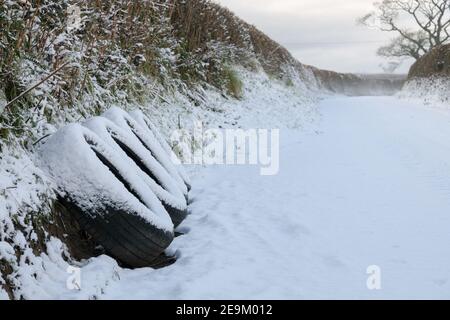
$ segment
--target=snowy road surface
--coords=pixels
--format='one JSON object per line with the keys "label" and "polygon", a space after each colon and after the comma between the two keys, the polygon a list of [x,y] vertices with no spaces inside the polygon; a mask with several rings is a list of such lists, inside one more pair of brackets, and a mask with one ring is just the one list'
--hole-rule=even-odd
{"label": "snowy road surface", "polygon": [[[281,131],[280,174],[272,177],[261,177],[257,167],[211,167],[202,169],[194,179],[192,214],[181,227],[188,233],[176,239],[171,249],[178,251],[179,258],[176,264],[163,270],[120,270],[120,280],[112,281],[104,288],[104,298],[120,299],[264,299],[359,298],[367,299],[392,298],[450,298],[450,115],[389,97],[357,98],[334,98],[323,101],[319,109],[322,116],[315,131]],[[367,268],[373,264],[381,269],[381,290],[371,291],[367,288]]]}

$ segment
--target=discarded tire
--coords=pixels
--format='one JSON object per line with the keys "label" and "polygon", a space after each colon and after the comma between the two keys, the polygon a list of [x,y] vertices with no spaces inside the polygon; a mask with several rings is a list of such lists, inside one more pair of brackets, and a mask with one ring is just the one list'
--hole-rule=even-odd
{"label": "discarded tire", "polygon": [[136,170],[130,170],[130,165],[128,161],[117,154],[117,150],[106,143],[96,134],[90,130],[78,124],[72,124],[62,129],[48,139],[38,152],[41,166],[54,180],[58,187],[58,192],[61,202],[71,214],[75,216],[81,226],[111,255],[128,267],[143,267],[159,265],[160,257],[173,240],[174,236],[173,224],[167,212],[147,183]]}
{"label": "discarded tire", "polygon": [[161,202],[169,214],[175,227],[180,225],[187,215],[187,202],[181,190],[178,188],[177,183],[174,179],[159,162],[155,159],[150,151],[142,145],[139,139],[134,135],[124,130],[111,121],[103,117],[96,117],[84,123],[83,125],[93,131],[104,141],[114,148],[119,156],[124,159],[128,159],[128,163],[129,169],[136,171]]}
{"label": "discarded tire", "polygon": [[[142,111],[138,110],[133,111],[129,112],[130,116],[145,129],[148,130],[149,134],[153,134],[156,139],[167,154],[171,155],[172,157],[176,157],[168,143],[160,133],[157,127]],[[184,171],[182,166],[177,166],[176,168],[178,173],[183,180],[187,187],[189,192],[191,188],[191,183],[189,178],[185,171]]]}
{"label": "discarded tire", "polygon": [[103,114],[104,117],[109,119],[130,134],[135,136],[142,144],[176,181],[179,188],[185,196],[187,198],[189,186],[182,177],[173,162],[171,158],[172,154],[167,152],[155,136],[152,130],[150,130],[146,127],[139,124],[130,114],[119,108],[112,108]]}

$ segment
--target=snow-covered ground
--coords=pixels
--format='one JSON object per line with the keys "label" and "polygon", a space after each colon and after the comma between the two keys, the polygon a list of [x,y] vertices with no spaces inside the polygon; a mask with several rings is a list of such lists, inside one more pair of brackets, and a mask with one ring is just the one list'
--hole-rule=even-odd
{"label": "snow-covered ground", "polygon": [[439,108],[445,110],[450,110],[450,83],[449,78],[433,77],[435,78],[415,78],[408,80],[401,91],[397,95],[398,97],[418,102],[433,108]]}
{"label": "snow-covered ground", "polygon": [[[46,245],[42,228],[35,228],[30,218],[33,214],[35,221],[41,219],[48,220],[52,215],[52,203],[56,195],[54,191],[57,181],[45,172],[45,168],[36,156],[36,152],[27,151],[17,142],[7,146],[1,145],[0,166],[0,268],[9,272],[0,272],[0,299],[6,296],[2,288],[6,281],[15,289],[12,295],[15,299],[45,299],[59,296],[66,286],[65,282],[68,276],[66,272],[67,264],[62,257],[71,257],[61,242],[54,239]],[[287,86],[284,81],[272,79],[261,70],[254,72],[235,67],[245,85],[241,99],[232,99],[211,87],[174,93],[162,91],[159,94],[164,103],[157,99],[142,105],[130,104],[120,104],[121,109],[132,110],[140,109],[155,122],[156,126],[165,137],[169,137],[175,128],[192,129],[200,119],[205,128],[263,128],[267,127],[296,129],[300,130],[306,127],[317,118],[317,107],[318,96],[322,94],[313,81],[298,74],[292,74],[293,82]],[[86,280],[88,276],[84,271],[83,292],[76,297],[89,298],[100,295],[104,284],[110,280],[116,272],[115,264],[107,262],[104,268],[112,273],[103,273],[100,278],[98,273],[93,275],[95,280]],[[29,128],[35,137],[28,139],[34,142],[66,125],[72,121],[80,121],[80,115],[69,113],[57,122],[38,121],[38,128]],[[37,242],[47,254],[41,254],[32,248]],[[98,270],[98,258],[91,267]],[[103,105],[104,109],[111,107]],[[41,148],[39,143],[35,148]]]}
{"label": "snow-covered ground", "polygon": [[[118,267],[112,259],[105,257],[93,259],[82,268],[82,291],[66,291],[64,273],[58,271],[41,281],[38,288],[53,298],[148,299],[262,299],[357,298],[370,299],[389,298],[450,298],[450,114],[416,105],[391,97],[362,97],[358,98],[335,98],[324,100],[320,106],[321,120],[307,131],[281,130],[280,173],[276,176],[259,176],[259,168],[223,166],[197,169],[193,179],[191,215],[180,228],[185,235],[178,237],[169,249],[178,256],[177,264],[161,270],[125,270]],[[381,290],[370,291],[367,287],[367,267],[376,265],[381,269]]]}

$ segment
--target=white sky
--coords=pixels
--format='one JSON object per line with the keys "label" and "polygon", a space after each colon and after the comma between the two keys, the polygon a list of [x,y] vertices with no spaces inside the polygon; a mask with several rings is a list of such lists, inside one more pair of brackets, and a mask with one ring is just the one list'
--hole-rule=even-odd
{"label": "white sky", "polygon": [[[368,73],[380,73],[384,71],[379,65],[387,61],[376,55],[376,49],[390,40],[394,35],[376,30],[372,30],[355,24],[358,18],[371,11],[374,0],[215,0],[230,9],[246,21],[253,24],[272,38],[286,47],[300,62],[323,68],[343,72]],[[397,72],[406,73],[411,63],[406,63]]]}

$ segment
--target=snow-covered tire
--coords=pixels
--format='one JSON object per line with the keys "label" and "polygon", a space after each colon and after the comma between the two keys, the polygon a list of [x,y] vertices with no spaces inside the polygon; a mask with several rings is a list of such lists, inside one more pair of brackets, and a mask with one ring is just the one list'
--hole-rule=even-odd
{"label": "snow-covered tire", "polygon": [[[78,206],[74,200],[68,197],[59,200],[64,207],[78,222],[81,228],[89,234],[95,242],[99,244],[105,249],[106,253],[113,257],[125,267],[135,268],[152,267],[156,266],[160,263],[161,257],[167,247],[173,240],[171,236],[149,224],[143,219],[136,215],[110,207],[106,207],[96,212],[91,209],[88,213]],[[102,216],[106,211],[108,216]]]}
{"label": "snow-covered tire", "polygon": [[[146,129],[151,133],[153,133],[155,137],[161,146],[166,152],[168,154],[175,159],[178,157],[175,154],[167,141],[160,133],[158,128],[151,119],[147,116],[140,110],[137,109],[130,112],[129,113],[136,121],[138,123],[145,129]],[[177,171],[185,183],[190,192],[191,187],[191,183],[189,178],[187,174],[181,165],[176,167]]]}
{"label": "snow-covered tire", "polygon": [[171,157],[173,153],[168,153],[160,143],[152,131],[138,123],[130,114],[119,108],[113,107],[104,113],[103,116],[109,119],[117,125],[131,134],[136,136],[142,144],[145,147],[150,151],[153,156],[177,182],[179,188],[187,198],[189,184],[187,184],[180,174]]}
{"label": "snow-covered tire", "polygon": [[126,266],[135,268],[152,266],[160,262],[160,257],[174,239],[173,224],[168,214],[158,199],[136,171],[129,169],[129,163],[116,154],[116,150],[103,141],[99,136],[90,130],[78,124],[74,124],[64,127],[48,139],[38,152],[41,166],[54,180],[57,185],[61,203],[78,220],[80,225],[111,255]]}
{"label": "snow-covered tire", "polygon": [[142,179],[148,184],[149,188],[153,191],[169,214],[175,227],[179,226],[187,216],[187,202],[183,194],[178,187],[177,183],[161,164],[156,160],[148,149],[144,147],[136,136],[124,130],[108,119],[103,117],[96,117],[82,124],[97,134],[100,138],[111,146],[115,148],[118,155],[125,159],[129,158],[129,169],[138,172]]}

